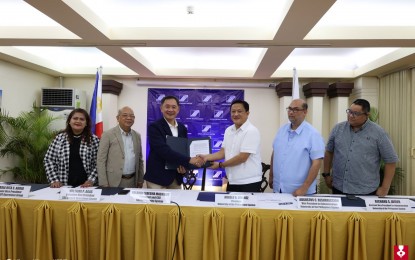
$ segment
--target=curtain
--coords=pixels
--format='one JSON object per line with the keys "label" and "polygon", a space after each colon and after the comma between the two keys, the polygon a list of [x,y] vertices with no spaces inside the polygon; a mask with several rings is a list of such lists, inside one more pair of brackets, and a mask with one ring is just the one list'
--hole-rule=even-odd
{"label": "curtain", "polygon": [[384,251],[384,260],[394,259],[393,252],[394,245],[403,245],[403,239],[404,235],[403,233],[405,229],[404,224],[402,220],[396,213],[392,213],[390,217],[385,220],[385,228]]}
{"label": "curtain", "polygon": [[100,252],[100,260],[108,260],[121,259],[121,212],[114,204],[110,204],[102,211],[101,220],[101,229]]}
{"label": "curtain", "polygon": [[[294,259],[316,259],[314,251],[324,260],[322,251],[332,248],[332,259],[345,260],[352,258],[363,259],[360,255],[356,257],[347,253],[349,248],[364,248],[365,240],[367,259],[384,259],[385,254],[389,257],[395,243],[400,243],[409,246],[409,259],[415,259],[415,250],[411,250],[411,245],[415,245],[415,214],[409,213],[373,212],[362,211],[357,214],[349,211],[325,211],[321,213],[309,210],[254,209],[222,207],[218,208],[207,206],[182,206],[183,213],[179,213],[175,206],[163,205],[92,203],[83,203],[63,201],[48,201],[48,206],[41,200],[0,198],[0,231],[1,259],[33,259],[33,242],[38,238],[34,231],[34,213],[43,215],[43,224],[48,216],[45,212],[52,212],[53,259],[68,259],[66,253],[67,245],[66,240],[69,235],[81,241],[85,236],[77,228],[71,230],[68,223],[79,221],[87,226],[89,259],[134,259],[134,253],[137,257],[136,239],[145,239],[152,236],[153,222],[155,217],[155,230],[154,240],[146,242],[154,244],[154,254],[152,259],[166,259],[171,260],[178,227],[178,216],[182,217],[178,237],[178,244],[174,259],[198,259],[202,259],[207,247],[223,246],[223,260],[235,260],[239,257],[246,259],[289,259],[288,254],[283,258],[276,254],[276,247],[290,251],[290,229],[293,228]],[[206,241],[208,236],[212,237],[217,236],[218,241]],[[82,219],[87,214],[87,225]],[[223,229],[223,241],[219,242],[222,236],[221,225]],[[217,231],[212,230],[216,222]],[[41,234],[49,234],[43,230]],[[138,253],[145,253],[145,249]],[[313,251],[310,255],[310,246]]]}
{"label": "curtain", "polygon": [[401,167],[405,173],[402,179],[399,176],[395,176],[392,184],[396,194],[413,194],[413,189],[411,192],[411,184],[415,183],[412,176],[408,173],[411,173],[411,159],[408,154],[412,146],[412,135],[413,129],[412,122],[414,122],[414,110],[413,106],[414,98],[414,91],[412,85],[412,73],[408,70],[398,72],[382,77],[380,80],[379,95],[379,123],[389,134],[400,160],[397,164],[397,167]]}
{"label": "curtain", "polygon": [[276,244],[275,259],[294,260],[294,241],[293,243],[294,228],[293,230],[294,221],[292,216],[286,212],[282,212],[275,221],[276,227]]}
{"label": "curtain", "polygon": [[309,255],[309,259],[322,260],[332,260],[332,230],[331,223],[327,216],[321,212],[318,212],[311,220],[311,237]]}
{"label": "curtain", "polygon": [[18,216],[18,209],[16,201],[14,199],[10,199],[3,203],[0,207],[0,259],[18,259],[17,252],[17,238]]}
{"label": "curtain", "polygon": [[34,209],[34,237],[33,244],[34,250],[33,254],[33,259],[53,259],[52,231],[52,210],[48,203],[49,202],[44,201]]}
{"label": "curtain", "polygon": [[88,260],[88,250],[89,246],[88,239],[88,230],[87,209],[84,204],[80,203],[76,203],[68,209],[68,213],[66,224],[66,240],[65,244],[66,246],[66,258],[74,260]]}
{"label": "curtain", "polygon": [[[185,259],[184,252],[184,235],[186,220],[183,211],[182,213],[179,207],[178,209],[174,209],[169,212],[168,224],[167,241],[167,259],[183,260]],[[174,259],[173,257],[174,254]]]}
{"label": "curtain", "polygon": [[219,260],[223,259],[224,227],[224,214],[217,209],[214,208],[207,213],[203,215],[203,260]]}
{"label": "curtain", "polygon": [[358,213],[354,212],[348,221],[347,225],[347,259],[350,260],[358,259],[361,260],[367,260],[366,235],[366,220]]}
{"label": "curtain", "polygon": [[135,223],[135,227],[134,258],[135,260],[146,259],[154,259],[154,244],[155,238],[156,216],[156,212],[147,205],[145,205],[143,209],[142,209],[136,214]]}
{"label": "curtain", "polygon": [[260,234],[260,218],[253,210],[248,210],[242,214],[240,219],[239,244],[238,256],[238,260],[260,260],[259,256],[260,254],[259,250]]}

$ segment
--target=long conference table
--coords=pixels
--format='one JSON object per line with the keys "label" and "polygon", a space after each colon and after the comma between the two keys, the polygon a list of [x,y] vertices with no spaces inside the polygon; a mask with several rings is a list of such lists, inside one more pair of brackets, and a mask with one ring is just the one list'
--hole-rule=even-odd
{"label": "long conference table", "polygon": [[287,260],[302,259],[356,259],[360,260],[393,259],[394,245],[409,245],[409,259],[415,259],[415,212],[370,212],[364,207],[343,207],[338,210],[298,210],[295,198],[288,194],[278,194],[268,193],[254,194],[257,200],[256,207],[222,207],[209,200],[198,200],[199,191],[171,190],[163,190],[171,193],[171,200],[179,204],[155,204],[131,202],[130,195],[102,195],[99,202],[68,201],[59,199],[60,190],[47,187],[31,192],[28,198],[0,198],[0,259],[76,259],[134,259],[227,260],[238,259],[255,260],[282,259]]}

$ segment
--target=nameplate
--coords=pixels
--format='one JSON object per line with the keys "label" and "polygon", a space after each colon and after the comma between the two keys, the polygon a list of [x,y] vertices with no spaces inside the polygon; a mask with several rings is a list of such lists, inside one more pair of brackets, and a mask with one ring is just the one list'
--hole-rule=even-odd
{"label": "nameplate", "polygon": [[85,201],[100,201],[100,197],[102,192],[102,189],[81,188],[61,188],[60,193],[60,199],[63,200]]}
{"label": "nameplate", "polygon": [[130,196],[130,201],[137,202],[145,203],[166,204],[170,204],[171,202],[171,192],[153,191],[134,190],[130,190],[129,194]]}
{"label": "nameplate", "polygon": [[341,198],[339,197],[314,197],[302,196],[298,196],[297,199],[298,203],[298,208],[303,209],[339,209],[342,207]]}
{"label": "nameplate", "polygon": [[16,197],[21,198],[25,197],[25,199],[29,195],[31,187],[30,186],[20,185],[14,185],[0,184],[0,197]]}
{"label": "nameplate", "polygon": [[224,206],[245,207],[256,207],[257,203],[257,199],[254,195],[244,194],[215,194],[215,205],[220,206]]}
{"label": "nameplate", "polygon": [[365,201],[367,210],[370,211],[389,211],[387,212],[394,211],[412,211],[412,209],[410,205],[410,200],[408,199],[404,199],[382,198],[366,198]]}

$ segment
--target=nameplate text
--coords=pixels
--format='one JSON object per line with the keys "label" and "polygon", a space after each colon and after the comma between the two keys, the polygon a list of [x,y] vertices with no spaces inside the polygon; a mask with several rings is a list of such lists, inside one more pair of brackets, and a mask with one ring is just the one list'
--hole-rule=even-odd
{"label": "nameplate text", "polygon": [[215,205],[220,206],[224,206],[245,207],[256,207],[257,203],[257,200],[254,195],[246,194],[215,194]]}
{"label": "nameplate text", "polygon": [[100,201],[100,197],[102,192],[102,189],[82,188],[61,188],[60,195],[60,199],[62,200],[87,201]]}
{"label": "nameplate text", "polygon": [[16,185],[0,184],[0,197],[8,197],[23,198],[28,197],[31,187],[29,186],[20,185]]}
{"label": "nameplate text", "polygon": [[412,209],[410,205],[410,200],[408,199],[404,199],[382,198],[367,198],[366,200],[365,198],[366,207],[368,211],[412,211]]}
{"label": "nameplate text", "polygon": [[132,190],[131,191],[130,189],[129,195],[130,193],[130,201],[137,202],[147,203],[164,204],[170,204],[171,202],[171,192],[155,191]]}
{"label": "nameplate text", "polygon": [[339,209],[342,207],[341,198],[339,197],[314,197],[302,196],[298,196],[297,198],[298,204],[298,208],[303,209],[314,209],[312,210],[319,209]]}

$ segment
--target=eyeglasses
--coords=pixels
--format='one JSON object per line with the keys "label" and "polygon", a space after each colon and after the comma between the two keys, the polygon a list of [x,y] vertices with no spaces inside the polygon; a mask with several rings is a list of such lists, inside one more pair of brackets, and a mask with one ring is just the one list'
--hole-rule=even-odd
{"label": "eyeglasses", "polygon": [[364,114],[368,114],[364,112],[359,112],[353,111],[349,109],[347,109],[346,112],[348,115],[355,117],[357,117]]}
{"label": "eyeglasses", "polygon": [[135,116],[136,115],[128,114],[121,114],[120,116],[123,118],[129,118],[127,117],[132,118],[133,118],[134,120]]}
{"label": "eyeglasses", "polygon": [[306,109],[301,109],[296,107],[292,108],[293,107],[288,107],[286,108],[287,112],[291,112],[296,113],[300,111],[304,111]]}
{"label": "eyeglasses", "polygon": [[237,114],[242,114],[246,112],[247,111],[239,110],[231,110],[231,113],[232,115]]}

